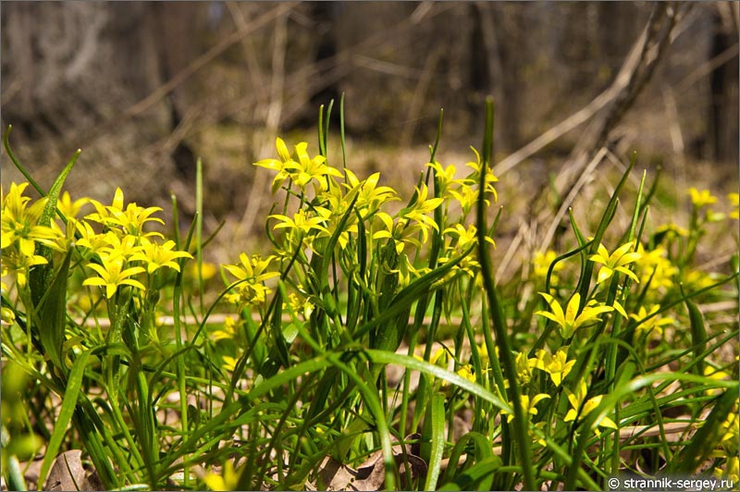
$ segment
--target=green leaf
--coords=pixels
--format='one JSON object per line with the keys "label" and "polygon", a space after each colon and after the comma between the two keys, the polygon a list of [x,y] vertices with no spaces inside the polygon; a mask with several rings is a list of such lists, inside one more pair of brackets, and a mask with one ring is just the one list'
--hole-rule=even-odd
{"label": "green leaf", "polygon": [[477,463],[472,467],[455,478],[454,482],[445,485],[438,490],[447,491],[459,491],[482,490],[488,490],[487,485],[491,482],[493,475],[501,466],[501,460],[496,455],[482,460]]}
{"label": "green leaf", "polygon": [[689,315],[691,332],[694,351],[694,355],[696,358],[695,372],[700,376],[704,375],[704,362],[701,354],[706,351],[707,334],[703,316],[701,312],[694,302],[686,297],[685,302]]}
{"label": "green leaf", "polygon": [[[37,244],[36,249],[36,254],[40,255],[47,259],[48,264],[40,266],[31,270],[29,278],[34,305],[38,307],[39,301],[44,294],[50,283],[53,272],[53,250],[47,246]],[[65,181],[81,152],[79,149],[73,156],[54,182],[47,195],[48,200],[38,222],[39,225],[50,226],[52,218],[57,214],[57,203],[63,185]]]}
{"label": "green leaf", "polygon": [[442,394],[437,393],[432,396],[431,404],[428,409],[422,432],[421,456],[428,464],[428,470],[425,485],[425,490],[435,490],[439,479],[441,463],[444,450],[445,398]]}
{"label": "green leaf", "polygon": [[40,341],[44,351],[44,355],[49,357],[54,366],[63,374],[67,371],[63,358],[63,346],[65,338],[67,283],[71,257],[71,251],[66,254],[60,267],[45,288],[44,295],[40,298],[39,305],[36,310],[37,316],[35,324],[38,331]]}
{"label": "green leaf", "polygon": [[680,451],[677,457],[674,472],[684,474],[691,474],[697,472],[698,468],[708,459],[723,437],[723,424],[738,403],[738,386],[727,389],[716,401],[714,407],[702,425],[695,434],[688,445]]}
{"label": "green leaf", "polygon": [[396,364],[412,370],[416,370],[429,375],[446,381],[465,390],[471,394],[489,402],[501,410],[512,413],[513,411],[510,406],[494,394],[477,383],[473,382],[443,368],[422,360],[406,355],[372,349],[365,349],[364,352],[373,362],[384,364]]}
{"label": "green leaf", "polygon": [[[589,254],[596,254],[599,246],[608,226],[611,222],[615,215],[619,204],[619,195],[628,179],[633,168],[636,163],[636,154],[633,154],[630,163],[613,192],[605,210],[601,218],[592,242]],[[585,265],[584,273],[580,278],[576,290],[581,294],[581,304],[579,311],[585,306],[589,298],[588,294],[590,289],[591,279],[595,263],[588,260]]]}
{"label": "green leaf", "polygon": [[33,178],[28,172],[25,168],[18,160],[12,151],[9,142],[9,136],[12,129],[12,125],[8,125],[7,129],[3,136],[3,143],[7,153],[13,163],[35,190],[42,196],[47,196],[43,189],[39,186]]}
{"label": "green leaf", "polygon": [[91,355],[92,351],[86,351],[79,355],[75,361],[69,376],[66,389],[62,401],[61,409],[54,425],[54,429],[48,443],[45,456],[40,470],[38,482],[40,485],[44,484],[48,473],[53,462],[56,458],[59,449],[69,424],[71,420],[76,406],[89,356]]}
{"label": "green leaf", "polygon": [[374,347],[395,351],[400,343],[399,333],[396,332],[396,324],[391,325],[387,322],[410,309],[412,304],[430,292],[436,290],[440,286],[434,286],[435,282],[444,278],[450,270],[471,253],[475,245],[470,248],[458,257],[431,271],[420,277],[407,286],[394,296],[386,308],[382,310],[379,316],[361,326],[355,338],[359,337],[373,327],[380,325],[382,327],[378,331],[378,341]]}
{"label": "green leaf", "polygon": [[[475,448],[474,457],[476,462],[478,462],[494,457],[493,450],[493,443],[485,436],[477,432],[471,431],[460,438],[453,448],[450,455],[448,464],[443,481],[447,483],[454,480],[459,474],[460,458],[464,452],[467,452],[471,441]],[[484,488],[489,489],[493,481],[491,476],[491,482],[486,484]],[[501,466],[500,457],[497,466]]]}

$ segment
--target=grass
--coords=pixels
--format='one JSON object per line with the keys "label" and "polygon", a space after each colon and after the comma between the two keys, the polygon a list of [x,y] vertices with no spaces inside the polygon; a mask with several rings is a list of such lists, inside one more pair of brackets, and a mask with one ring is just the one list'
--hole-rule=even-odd
{"label": "grass", "polygon": [[[738,481],[737,254],[716,274],[697,265],[697,254],[709,231],[737,224],[737,194],[726,204],[705,190],[686,190],[690,214],[686,224],[654,223],[649,212],[659,187],[645,175],[634,176],[635,156],[601,208],[571,213],[560,251],[542,251],[514,275],[496,280],[493,255],[501,213],[493,162],[493,105],[488,103],[484,143],[463,167],[436,162],[443,123],[409,198],[382,184],[378,173],[360,179],[352,170],[340,126],[341,154],[329,155],[329,108],[321,108],[317,154],[304,141],[291,147],[277,138],[277,157],[258,160],[259,172],[271,172],[274,204],[264,222],[270,250],[247,255],[210,273],[201,258],[210,241],[202,235],[202,184],[198,180],[198,213],[187,235],[164,238],[159,209],[126,202],[120,189],[108,205],[84,197],[75,202],[61,191],[76,155],[49,190],[40,189],[13,155],[5,134],[6,153],[29,180],[4,193],[2,215],[3,478],[9,488],[24,489],[24,467],[38,456],[41,462],[37,484],[44,484],[60,451],[80,448],[106,489],[391,489],[604,489],[614,476],[703,475],[726,480],[718,486],[730,489]],[[205,304],[204,286],[211,276],[224,282],[213,303]],[[173,196],[173,230],[179,231],[176,200]],[[29,187],[37,189],[36,200],[25,195]]]}

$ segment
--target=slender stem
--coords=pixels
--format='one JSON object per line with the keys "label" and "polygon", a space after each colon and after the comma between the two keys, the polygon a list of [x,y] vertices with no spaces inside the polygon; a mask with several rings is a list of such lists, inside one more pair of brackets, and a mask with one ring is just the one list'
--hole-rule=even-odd
{"label": "slender stem", "polygon": [[479,259],[484,287],[491,313],[492,324],[499,350],[499,356],[504,366],[509,383],[509,396],[514,412],[514,431],[516,438],[520,463],[524,477],[524,489],[529,490],[535,490],[535,485],[531,462],[531,452],[529,444],[528,423],[528,416],[524,411],[520,396],[520,390],[516,375],[515,363],[510,342],[506,329],[506,324],[503,308],[500,302],[493,277],[493,270],[487,246],[486,236],[487,226],[485,201],[486,197],[485,188],[488,168],[492,154],[493,132],[493,101],[489,98],[486,102],[486,125],[479,182],[479,193],[477,207],[477,236]]}

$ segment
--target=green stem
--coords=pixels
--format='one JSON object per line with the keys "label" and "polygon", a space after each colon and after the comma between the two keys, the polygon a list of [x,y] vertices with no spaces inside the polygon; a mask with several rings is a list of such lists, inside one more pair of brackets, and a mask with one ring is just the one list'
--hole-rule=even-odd
{"label": "green stem", "polygon": [[509,383],[509,395],[514,411],[514,431],[518,447],[520,464],[524,475],[524,489],[529,490],[535,490],[535,484],[529,443],[528,424],[528,417],[523,408],[520,396],[520,390],[511,346],[507,332],[504,312],[498,296],[493,276],[493,271],[485,237],[487,226],[485,201],[486,195],[485,190],[487,170],[492,156],[493,132],[493,116],[494,110],[493,101],[489,98],[486,102],[486,126],[482,153],[477,210],[477,236],[479,259],[485,292],[490,307],[493,329],[496,335],[496,342],[499,348],[499,356],[504,366]]}

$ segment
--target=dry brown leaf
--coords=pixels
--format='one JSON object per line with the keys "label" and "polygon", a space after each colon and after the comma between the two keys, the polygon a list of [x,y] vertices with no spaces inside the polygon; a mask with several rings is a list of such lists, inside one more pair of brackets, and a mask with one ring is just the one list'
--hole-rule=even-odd
{"label": "dry brown leaf", "polygon": [[[322,463],[319,473],[318,485],[323,487],[327,490],[354,490],[375,491],[384,489],[385,479],[385,469],[382,450],[374,453],[356,469],[343,464],[331,457],[326,457]],[[394,460],[402,479],[407,475],[406,466],[410,468],[409,473],[412,479],[425,477],[427,470],[427,464],[415,452],[414,445],[407,445],[405,452],[401,445],[393,446]],[[407,489],[411,484],[402,484]]]}
{"label": "dry brown leaf", "polygon": [[84,467],[81,459],[82,451],[78,450],[70,450],[59,455],[55,460],[49,473],[44,489],[50,491],[68,491],[83,490],[87,491],[98,490],[102,490],[102,484],[94,471],[90,476]]}

